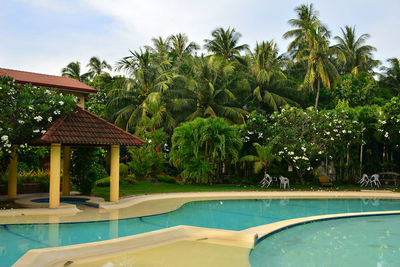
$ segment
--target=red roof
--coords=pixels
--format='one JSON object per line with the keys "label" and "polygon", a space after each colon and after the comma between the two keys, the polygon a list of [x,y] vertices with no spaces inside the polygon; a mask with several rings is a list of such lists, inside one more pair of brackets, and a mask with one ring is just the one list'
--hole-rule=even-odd
{"label": "red roof", "polygon": [[72,146],[77,145],[101,146],[108,145],[114,145],[129,146],[140,145],[146,142],[135,136],[134,136],[111,123],[79,107],[77,107],[71,114],[62,116],[62,117],[55,121],[47,132],[39,139],[39,143],[59,143]]}
{"label": "red roof", "polygon": [[16,82],[24,84],[25,83],[30,83],[36,86],[42,86],[67,90],[80,92],[85,93],[97,93],[97,90],[77,80],[68,77],[49,75],[23,71],[1,68],[0,69],[0,76],[9,76],[13,78]]}

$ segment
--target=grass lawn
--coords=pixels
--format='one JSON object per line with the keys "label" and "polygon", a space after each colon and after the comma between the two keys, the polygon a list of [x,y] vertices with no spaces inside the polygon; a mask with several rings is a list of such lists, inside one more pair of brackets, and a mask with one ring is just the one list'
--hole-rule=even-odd
{"label": "grass lawn", "polygon": [[[160,193],[185,192],[201,192],[224,191],[272,191],[283,190],[276,186],[272,186],[268,188],[262,188],[254,186],[232,185],[187,185],[163,183],[139,182],[134,185],[127,183],[120,183],[120,197],[126,196],[143,194]],[[342,185],[331,187],[320,187],[317,185],[294,185],[288,190],[315,191],[319,190],[332,191],[349,191],[372,190],[375,188],[362,188],[357,185]],[[109,187],[95,187],[92,193],[96,196],[102,197],[107,200],[109,199]],[[383,187],[379,190],[394,190],[394,188],[387,188]]]}

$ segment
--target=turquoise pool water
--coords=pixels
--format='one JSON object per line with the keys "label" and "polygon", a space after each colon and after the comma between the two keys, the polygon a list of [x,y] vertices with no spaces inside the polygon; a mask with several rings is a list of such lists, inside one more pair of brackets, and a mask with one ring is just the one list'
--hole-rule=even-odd
{"label": "turquoise pool water", "polygon": [[69,245],[105,240],[147,232],[179,225],[186,225],[233,230],[242,230],[247,228],[293,218],[316,215],[355,212],[400,210],[400,200],[379,200],[341,199],[269,199],[267,200],[234,200],[212,201],[201,201],[187,203],[177,210],[159,215],[132,218],[113,221],[90,222],[82,223],[36,224],[0,225],[0,266],[9,266],[30,249]]}
{"label": "turquoise pool water", "polygon": [[292,227],[274,234],[266,238],[256,245],[250,255],[250,259],[251,265],[255,267],[276,266],[359,266],[367,267],[368,266],[400,266],[400,215],[387,215],[383,216],[371,216],[329,220],[311,223]]}

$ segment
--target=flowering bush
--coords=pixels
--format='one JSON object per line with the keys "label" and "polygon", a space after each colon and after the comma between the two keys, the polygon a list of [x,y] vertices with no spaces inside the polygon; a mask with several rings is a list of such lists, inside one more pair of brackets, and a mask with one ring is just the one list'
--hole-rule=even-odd
{"label": "flowering bush", "polygon": [[63,95],[52,89],[38,88],[29,84],[21,85],[16,83],[11,77],[0,77],[0,151],[7,153],[11,152],[12,145],[19,145],[24,148],[27,142],[44,134],[54,120],[58,118],[61,114],[66,114],[72,111],[76,105],[74,97],[67,95]]}
{"label": "flowering bush", "polygon": [[399,149],[400,137],[400,97],[395,97],[383,107],[383,112],[380,113],[380,118],[378,121],[378,130],[383,139],[386,144],[392,145],[395,149]]}

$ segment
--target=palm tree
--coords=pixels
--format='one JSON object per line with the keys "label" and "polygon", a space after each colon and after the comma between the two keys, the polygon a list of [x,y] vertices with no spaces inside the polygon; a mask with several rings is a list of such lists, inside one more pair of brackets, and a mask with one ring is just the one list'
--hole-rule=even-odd
{"label": "palm tree", "polygon": [[200,47],[197,43],[193,42],[189,42],[189,38],[185,35],[187,34],[177,33],[179,34],[172,35],[168,37],[171,47],[171,54],[177,58],[178,60],[182,60],[184,56],[190,55],[194,52],[200,48]]}
{"label": "palm tree", "polygon": [[308,5],[301,5],[295,8],[298,18],[289,20],[289,24],[296,28],[285,33],[283,38],[295,38],[289,46],[288,51],[295,57],[297,61],[303,61],[307,62],[307,72],[304,79],[303,88],[314,90],[314,83],[317,83],[317,89],[315,101],[315,109],[317,109],[318,105],[320,91],[321,81],[325,87],[330,88],[339,79],[339,75],[332,61],[333,48],[329,46],[329,41],[330,33],[326,26],[318,19],[318,12],[314,10],[312,3]]}
{"label": "palm tree", "polygon": [[307,73],[304,80],[303,86],[306,88],[311,88],[312,92],[314,89],[314,83],[317,82],[317,88],[315,102],[315,110],[318,106],[321,82],[326,88],[330,88],[335,86],[336,81],[340,79],[339,74],[335,66],[332,61],[332,56],[334,52],[334,48],[329,46],[329,43],[324,34],[324,28],[322,34],[318,24],[315,29],[311,30],[309,36],[307,36],[307,41],[309,45],[308,49],[305,49],[304,52],[300,51],[299,55],[305,54],[304,59],[307,60],[308,67],[307,68]]}
{"label": "palm tree", "polygon": [[262,169],[264,172],[264,177],[267,172],[268,167],[276,160],[280,161],[280,157],[274,154],[273,151],[274,146],[275,142],[271,141],[265,145],[261,145],[257,143],[253,143],[254,148],[255,147],[257,155],[248,155],[241,158],[241,161],[249,161],[254,162],[254,172],[259,173]]}
{"label": "palm tree", "polygon": [[170,53],[171,49],[170,42],[171,44],[170,38],[163,39],[161,36],[157,38],[152,38],[152,46],[145,46],[146,50],[147,49],[162,61],[165,60],[169,53]]}
{"label": "palm tree", "polygon": [[119,71],[124,70],[141,86],[143,90],[141,90],[145,95],[149,94],[155,80],[156,73],[155,72],[155,67],[153,63],[153,56],[147,47],[144,52],[141,48],[139,51],[128,51],[132,54],[125,57],[120,60],[116,63],[116,70]]}
{"label": "palm tree", "polygon": [[341,29],[343,37],[337,36],[336,35],[334,39],[339,43],[335,47],[337,48],[338,58],[341,59],[342,71],[344,73],[353,73],[355,74],[361,71],[369,72],[370,71],[379,64],[379,61],[373,59],[373,52],[378,50],[374,47],[369,45],[365,45],[366,41],[370,36],[369,34],[362,34],[357,39],[355,31],[355,25],[353,28],[346,25],[344,29],[342,27]]}
{"label": "palm tree", "polygon": [[89,73],[91,77],[96,77],[94,76],[100,75],[104,73],[104,69],[112,70],[112,68],[105,60],[101,61],[98,57],[92,57],[87,65],[88,68],[89,66],[89,70],[88,73]]}
{"label": "palm tree", "polygon": [[384,86],[387,86],[395,95],[400,96],[400,60],[397,58],[391,58],[387,60],[389,62],[390,66],[391,67],[383,67],[381,68],[384,72],[380,79]]}
{"label": "palm tree", "polygon": [[216,55],[220,55],[227,60],[232,60],[237,58],[240,56],[240,52],[249,50],[248,44],[238,45],[241,34],[234,29],[230,27],[226,30],[221,27],[214,30],[211,34],[213,37],[213,39],[206,39],[204,40],[206,44],[204,46],[208,51]]}
{"label": "palm tree", "polygon": [[172,101],[172,110],[183,112],[191,110],[193,112],[187,116],[187,119],[192,120],[198,117],[210,117],[215,118],[219,117],[224,118],[231,122],[238,123],[244,123],[244,116],[248,113],[242,109],[232,105],[236,99],[230,88],[234,79],[233,64],[220,57],[214,56],[207,57],[194,58],[194,65],[193,69],[194,77],[186,77],[186,85],[184,89],[174,90],[169,92],[174,99]]}
{"label": "palm tree", "polygon": [[88,80],[89,74],[87,73],[81,75],[81,73],[80,62],[76,61],[77,62],[70,62],[66,67],[62,68],[62,76],[63,76],[79,80],[79,81],[84,82]]}
{"label": "palm tree", "polygon": [[290,26],[294,27],[294,29],[287,32],[282,36],[286,39],[295,38],[290,44],[288,48],[288,52],[292,54],[295,58],[298,53],[304,49],[309,46],[307,39],[315,25],[319,25],[319,29],[321,36],[327,39],[330,37],[330,33],[326,26],[319,21],[319,12],[315,10],[313,4],[304,4],[294,8],[298,18],[288,20]]}
{"label": "palm tree", "polygon": [[280,90],[286,81],[286,77],[282,70],[283,64],[281,56],[278,55],[278,49],[276,43],[273,41],[267,41],[260,44],[257,43],[255,50],[251,57],[252,62],[251,73],[255,78],[257,87],[253,90],[253,94],[259,102],[267,104],[272,110],[277,111],[279,106],[285,105],[292,102],[292,101],[280,95]]}

